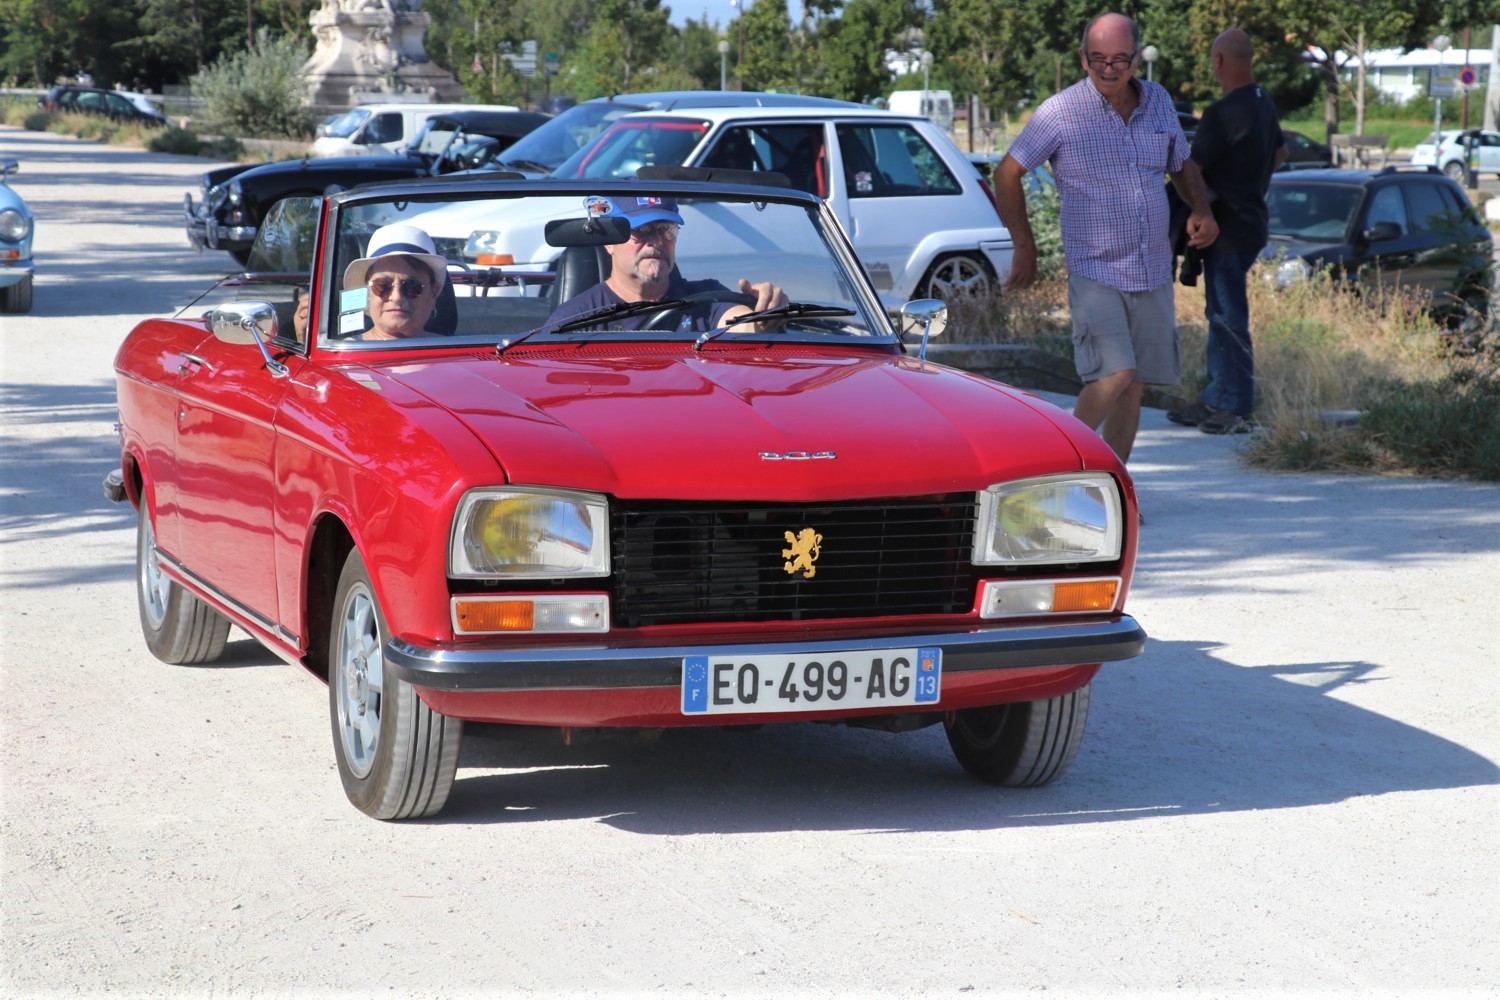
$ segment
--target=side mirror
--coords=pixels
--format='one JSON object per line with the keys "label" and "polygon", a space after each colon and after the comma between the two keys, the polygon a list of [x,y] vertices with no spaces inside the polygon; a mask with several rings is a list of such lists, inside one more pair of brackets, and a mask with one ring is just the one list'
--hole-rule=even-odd
{"label": "side mirror", "polygon": [[205,324],[216,339],[229,344],[256,344],[262,355],[267,368],[275,377],[285,377],[290,373],[287,367],[271,358],[265,343],[277,336],[277,317],[274,308],[267,302],[247,301],[234,303],[211,310],[205,317]]}
{"label": "side mirror", "polygon": [[938,299],[919,299],[908,302],[901,307],[899,331],[903,336],[921,329],[922,339],[919,355],[924,361],[928,341],[933,337],[940,336],[946,327],[948,311],[945,303]]}
{"label": "side mirror", "polygon": [[1390,222],[1378,222],[1365,230],[1362,234],[1363,239],[1368,242],[1379,242],[1398,238],[1401,234],[1399,227],[1395,224]]}

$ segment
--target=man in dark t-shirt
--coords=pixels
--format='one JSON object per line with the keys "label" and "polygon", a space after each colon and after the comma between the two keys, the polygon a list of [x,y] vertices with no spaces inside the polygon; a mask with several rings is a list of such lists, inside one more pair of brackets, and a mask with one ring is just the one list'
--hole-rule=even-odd
{"label": "man in dark t-shirt", "polygon": [[[700,296],[702,300],[681,307],[670,329],[703,333],[730,325],[737,316],[788,304],[783,290],[767,281],[753,284],[744,278],[739,281],[739,294],[756,300],[752,306],[730,298],[734,292],[716,280],[686,281],[675,268],[677,239],[684,222],[675,199],[655,196],[623,196],[612,200],[607,216],[623,217],[631,224],[630,236],[624,243],[604,246],[612,264],[607,278],[557,306],[541,329],[547,331],[619,305]],[[644,329],[659,314],[655,311],[617,316],[600,316],[598,329],[622,331]],[[725,301],[701,293],[724,292]]]}
{"label": "man in dark t-shirt", "polygon": [[1253,430],[1254,370],[1246,284],[1248,271],[1268,241],[1268,214],[1265,198],[1271,174],[1287,155],[1275,105],[1252,78],[1253,46],[1247,33],[1232,28],[1218,35],[1211,50],[1212,70],[1224,96],[1204,111],[1190,153],[1216,199],[1212,205],[1220,235],[1203,255],[1208,336],[1206,364],[1209,381],[1197,402],[1168,413],[1169,420],[1215,434],[1241,433]]}

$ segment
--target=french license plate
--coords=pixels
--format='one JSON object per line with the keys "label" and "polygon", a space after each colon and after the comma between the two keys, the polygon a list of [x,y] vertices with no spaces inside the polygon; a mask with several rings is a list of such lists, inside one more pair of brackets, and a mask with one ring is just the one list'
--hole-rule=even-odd
{"label": "french license plate", "polygon": [[936,646],[903,649],[861,650],[822,654],[797,654],[749,658],[729,655],[684,657],[682,670],[682,712],[687,715],[700,715],[842,711],[849,709],[936,704],[941,691],[941,650]]}

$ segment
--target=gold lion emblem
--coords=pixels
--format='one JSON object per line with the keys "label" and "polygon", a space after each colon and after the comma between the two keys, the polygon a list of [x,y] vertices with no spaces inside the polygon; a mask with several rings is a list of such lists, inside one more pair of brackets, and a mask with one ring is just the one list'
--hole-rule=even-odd
{"label": "gold lion emblem", "polygon": [[804,528],[795,535],[790,531],[784,532],[784,538],[790,547],[782,550],[782,557],[787,560],[784,565],[785,573],[792,574],[802,571],[805,579],[812,579],[816,573],[815,563],[819,557],[823,536],[810,528]]}

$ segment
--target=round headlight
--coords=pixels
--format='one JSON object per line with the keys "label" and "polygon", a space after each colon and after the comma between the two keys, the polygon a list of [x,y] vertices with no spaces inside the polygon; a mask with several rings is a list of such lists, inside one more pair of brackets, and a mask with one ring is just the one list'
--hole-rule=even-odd
{"label": "round headlight", "polygon": [[20,211],[8,208],[0,212],[0,237],[13,242],[18,242],[26,238],[30,231],[30,219]]}
{"label": "round headlight", "polygon": [[1311,276],[1311,267],[1302,258],[1290,258],[1279,262],[1273,274],[1273,279],[1277,287],[1284,288],[1294,283],[1306,280]]}

